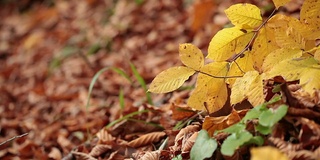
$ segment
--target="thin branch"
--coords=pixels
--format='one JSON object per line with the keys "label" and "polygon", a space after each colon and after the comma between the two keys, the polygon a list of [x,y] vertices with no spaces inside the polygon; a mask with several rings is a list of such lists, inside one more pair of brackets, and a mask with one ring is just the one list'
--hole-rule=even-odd
{"label": "thin branch", "polygon": [[242,50],[235,56],[229,61],[232,62],[239,58],[239,57],[243,55],[243,54],[252,44],[254,40],[257,36],[260,30],[267,22],[275,13],[278,10],[276,9],[275,8],[265,21],[263,21],[263,22],[254,32],[254,34],[249,42],[243,50]]}
{"label": "thin branch", "polygon": [[24,133],[24,134],[16,136],[13,137],[5,141],[0,143],[0,146],[5,144],[6,143],[7,143],[16,139],[19,138],[23,137],[29,134],[30,133]]}
{"label": "thin branch", "polygon": [[239,78],[243,76],[215,76],[205,72],[197,70],[195,70],[195,71],[206,75],[214,78]]}

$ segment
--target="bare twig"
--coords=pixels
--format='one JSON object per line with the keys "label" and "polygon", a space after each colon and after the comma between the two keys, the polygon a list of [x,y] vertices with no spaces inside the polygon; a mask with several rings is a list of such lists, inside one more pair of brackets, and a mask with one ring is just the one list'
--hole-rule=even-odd
{"label": "bare twig", "polygon": [[29,134],[30,133],[24,133],[24,134],[16,136],[13,137],[5,141],[0,143],[0,146],[5,144],[6,143],[7,143],[16,139],[19,138],[23,137]]}
{"label": "bare twig", "polygon": [[267,22],[275,13],[278,10],[276,9],[275,8],[265,21],[263,21],[263,22],[254,32],[254,34],[249,42],[243,50],[242,50],[237,54],[229,60],[229,62],[233,62],[234,61],[243,55],[246,50],[251,46],[254,41],[254,40],[257,36],[260,30]]}

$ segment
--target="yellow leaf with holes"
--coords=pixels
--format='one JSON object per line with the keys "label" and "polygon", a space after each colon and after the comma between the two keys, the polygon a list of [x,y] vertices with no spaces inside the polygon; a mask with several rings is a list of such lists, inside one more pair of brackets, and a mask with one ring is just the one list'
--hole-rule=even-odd
{"label": "yellow leaf with holes", "polygon": [[297,29],[304,35],[305,35],[306,38],[315,40],[320,38],[320,1],[318,0],[305,0],[301,8],[300,15],[300,22],[305,25],[299,25]]}
{"label": "yellow leaf with holes", "polygon": [[196,72],[192,69],[187,67],[181,66],[177,67],[173,67],[161,72],[161,73],[158,74],[151,83],[149,87],[148,91],[155,93],[165,93],[173,91],[179,88],[188,78]]}
{"label": "yellow leaf with holes", "polygon": [[306,39],[298,29],[299,26],[297,26],[299,21],[295,18],[284,15],[278,14],[274,16],[268,21],[269,26],[274,30],[274,33],[277,44],[278,45],[283,48],[300,49],[305,49],[306,41]]}
{"label": "yellow leaf with holes", "polygon": [[[244,56],[242,57],[240,57],[235,61],[231,63],[230,68],[228,72],[228,77],[235,76],[242,76],[246,73],[245,72],[251,71],[256,69],[253,68],[253,59],[252,55],[249,51],[245,51],[247,52],[244,52]],[[236,79],[237,78],[229,78],[225,81],[232,86],[234,83]]]}
{"label": "yellow leaf with holes", "polygon": [[290,1],[292,0],[273,0],[273,2],[274,4],[277,9],[281,6],[283,6]]}
{"label": "yellow leaf with holes", "polygon": [[210,113],[212,113],[222,108],[224,104],[225,104],[228,97],[227,88],[223,77],[226,76],[227,72],[227,62],[213,62],[202,67],[197,79],[197,85],[195,89],[192,93],[188,100],[187,104],[191,107],[197,110],[206,110]]}
{"label": "yellow leaf with holes", "polygon": [[204,57],[200,49],[192,44],[186,43],[179,45],[179,53],[180,59],[184,65],[198,71],[204,64]]}
{"label": "yellow leaf with holes", "polygon": [[263,85],[263,79],[261,75],[256,71],[248,71],[244,76],[240,78],[237,78],[231,89],[231,94],[230,98],[231,104],[235,104],[241,102],[248,97],[248,101],[254,106],[255,106],[264,102]]}
{"label": "yellow leaf with holes", "polygon": [[313,26],[319,30],[320,26],[320,1],[318,0],[304,0],[304,2],[301,8],[300,15],[300,21],[306,24]]}
{"label": "yellow leaf with holes", "polygon": [[232,5],[232,6],[225,10],[225,12],[232,24],[240,28],[245,29],[253,29],[258,26],[261,25],[262,21],[260,10],[257,6],[250,4],[246,3],[242,3],[240,4]]}
{"label": "yellow leaf with holes", "polygon": [[264,60],[267,55],[273,51],[279,48],[279,47],[276,42],[275,37],[274,30],[269,27],[267,22],[267,24],[259,31],[259,33],[253,44],[251,52],[253,56],[254,67],[259,71],[261,72],[262,70],[261,68]]}
{"label": "yellow leaf with holes", "polygon": [[289,81],[300,80],[299,84],[303,86],[301,87],[312,96],[316,90],[320,90],[320,67],[319,62],[312,57],[310,58],[303,58],[291,59],[285,60],[277,64],[268,72],[267,73],[267,77],[265,78],[271,78],[277,76],[281,76],[287,81]]}
{"label": "yellow leaf with holes", "polygon": [[270,53],[266,58],[263,64],[262,69],[265,72],[269,71],[275,64],[277,64],[282,61],[287,59],[298,58],[302,56],[302,51],[299,49],[292,49],[282,48],[277,50],[276,50]]}
{"label": "yellow leaf with holes", "polygon": [[243,30],[237,27],[234,27],[230,28],[226,28],[219,31],[211,40],[208,49],[208,54],[207,58],[209,58],[215,61],[224,61],[231,57],[233,55],[240,52],[248,43],[251,39],[253,35],[253,33],[245,30]]}
{"label": "yellow leaf with holes", "polygon": [[289,158],[277,148],[269,146],[266,146],[262,147],[254,148],[250,149],[251,157],[251,159],[249,160],[289,160]]}

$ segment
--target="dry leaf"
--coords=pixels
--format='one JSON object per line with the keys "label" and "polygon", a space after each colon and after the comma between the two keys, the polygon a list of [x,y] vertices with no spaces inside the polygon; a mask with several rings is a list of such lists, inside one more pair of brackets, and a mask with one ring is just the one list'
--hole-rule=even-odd
{"label": "dry leaf", "polygon": [[148,133],[141,136],[140,137],[129,142],[127,145],[134,148],[140,147],[145,145],[158,142],[161,138],[165,136],[167,134],[164,132],[150,132],[152,133]]}

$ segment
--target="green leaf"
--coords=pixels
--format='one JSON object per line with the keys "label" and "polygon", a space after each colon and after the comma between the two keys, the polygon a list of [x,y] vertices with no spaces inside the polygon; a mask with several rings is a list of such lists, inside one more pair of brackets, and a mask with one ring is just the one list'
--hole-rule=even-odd
{"label": "green leaf", "polygon": [[211,138],[206,130],[201,130],[198,135],[196,139],[195,143],[192,148],[190,154],[191,160],[203,160],[203,159],[211,157],[213,153],[216,150],[217,146],[217,141],[216,143],[215,139]]}
{"label": "green leaf", "polygon": [[246,126],[245,124],[241,123],[238,123],[234,124],[230,126],[229,127],[222,130],[218,131],[218,133],[220,132],[231,133],[229,134],[241,132],[245,130]]}
{"label": "green leaf", "polygon": [[261,124],[257,124],[259,125],[255,126],[255,129],[259,132],[264,135],[270,134],[272,132],[272,128],[270,127],[266,127],[261,125]]}
{"label": "green leaf", "polygon": [[119,102],[121,110],[123,110],[125,106],[124,95],[123,88],[121,88],[119,94],[118,98],[119,96]]}
{"label": "green leaf", "polygon": [[247,143],[248,144],[255,144],[260,146],[264,144],[264,139],[260,136],[255,136],[251,138]]}
{"label": "green leaf", "polygon": [[277,109],[273,111],[270,109],[266,111],[263,112],[259,117],[259,124],[266,127],[271,127],[279,121],[286,115],[288,108],[286,105],[282,105],[277,108]]}
{"label": "green leaf", "polygon": [[222,143],[221,148],[221,153],[224,155],[228,156],[232,156],[237,149],[242,145],[247,142],[253,137],[251,133],[247,131],[242,131],[244,132],[234,133],[232,134]]}
{"label": "green leaf", "polygon": [[172,160],[183,160],[182,156],[181,155],[180,153],[179,155],[173,158]]}

